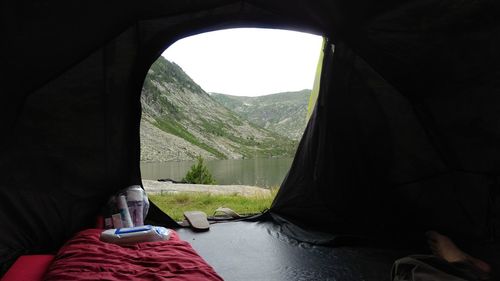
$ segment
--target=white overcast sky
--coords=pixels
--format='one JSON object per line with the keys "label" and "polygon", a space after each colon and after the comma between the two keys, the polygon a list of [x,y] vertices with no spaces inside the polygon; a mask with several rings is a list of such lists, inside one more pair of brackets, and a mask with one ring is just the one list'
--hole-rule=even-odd
{"label": "white overcast sky", "polygon": [[312,88],[316,67],[321,49],[322,37],[305,33],[280,30],[248,28],[236,28],[205,33],[181,39],[169,47],[163,54],[165,58],[176,63],[197,83],[207,92],[214,92],[233,95],[246,96],[256,96],[288,91],[295,91]]}

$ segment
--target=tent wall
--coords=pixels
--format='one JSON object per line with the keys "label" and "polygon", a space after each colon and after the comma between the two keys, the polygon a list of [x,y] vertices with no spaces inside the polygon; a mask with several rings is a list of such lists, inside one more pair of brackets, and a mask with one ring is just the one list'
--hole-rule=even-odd
{"label": "tent wall", "polygon": [[402,234],[416,232],[419,237],[424,230],[437,229],[456,237],[466,237],[478,239],[491,239],[493,223],[491,214],[496,208],[494,190],[498,188],[497,177],[486,172],[480,173],[453,170],[447,165],[431,140],[426,125],[413,101],[403,95],[386,81],[344,43],[340,42],[326,50],[324,66],[332,72],[323,73],[331,78],[323,82],[317,105],[290,170],[270,210],[298,224],[307,222],[306,227],[313,227],[318,230],[342,234],[372,235],[398,232]]}
{"label": "tent wall", "polygon": [[423,1],[403,4],[374,18],[354,33],[342,33],[342,41],[337,40],[334,54],[324,62],[332,69],[322,82],[318,105],[308,127],[292,167],[271,210],[297,223],[306,222],[320,230],[341,233],[369,234],[373,232],[396,231],[420,233],[429,229],[437,229],[454,237],[488,239],[500,235],[493,230],[498,222],[498,181],[500,153],[498,138],[500,131],[498,106],[499,56],[498,51],[500,24],[493,14],[499,11],[498,5],[488,1],[474,2]]}
{"label": "tent wall", "polygon": [[[140,175],[138,165],[128,159],[139,159],[139,127],[137,119],[140,114],[140,103],[131,79],[134,59],[137,55],[137,41],[135,28],[131,28],[62,74],[27,97],[13,129],[9,135],[9,147],[5,149],[0,165],[3,180],[0,192],[5,203],[0,205],[0,214],[5,230],[0,232],[0,248],[3,253],[45,252],[54,250],[77,229],[92,225],[95,216],[109,195],[119,189],[131,184],[140,184]],[[6,263],[2,254],[2,266]]]}

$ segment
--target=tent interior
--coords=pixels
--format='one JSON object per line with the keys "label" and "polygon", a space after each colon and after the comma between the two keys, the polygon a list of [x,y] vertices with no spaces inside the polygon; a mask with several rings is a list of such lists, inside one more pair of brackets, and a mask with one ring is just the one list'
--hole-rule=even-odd
{"label": "tent interior", "polygon": [[[217,224],[207,233],[194,233],[180,228],[179,233],[227,280],[387,280],[392,262],[398,257],[423,251],[421,243],[424,231],[433,229],[453,237],[474,254],[487,257],[492,264],[498,261],[498,241],[500,225],[499,179],[500,173],[500,41],[499,5],[493,1],[447,0],[368,1],[364,0],[304,1],[216,0],[206,1],[22,1],[1,3],[1,93],[0,222],[0,277],[20,255],[54,252],[77,231],[90,227],[109,196],[128,185],[141,184],[139,127],[141,115],[140,95],[143,81],[150,66],[168,46],[180,38],[203,32],[233,27],[259,27],[289,29],[321,35],[326,38],[319,96],[290,170],[268,213],[252,221]],[[153,205],[148,216],[149,222],[174,228],[177,224]]]}

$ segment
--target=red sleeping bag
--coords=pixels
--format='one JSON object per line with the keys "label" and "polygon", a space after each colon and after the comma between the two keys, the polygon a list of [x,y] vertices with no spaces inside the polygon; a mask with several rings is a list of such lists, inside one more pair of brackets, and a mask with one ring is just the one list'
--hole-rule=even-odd
{"label": "red sleeping bag", "polygon": [[140,243],[124,246],[101,242],[99,238],[102,229],[90,229],[78,233],[61,248],[47,272],[44,280],[177,280],[181,281],[212,280],[222,281],[222,278],[199,256],[187,242],[180,240],[177,234],[173,231],[169,240],[165,241]]}

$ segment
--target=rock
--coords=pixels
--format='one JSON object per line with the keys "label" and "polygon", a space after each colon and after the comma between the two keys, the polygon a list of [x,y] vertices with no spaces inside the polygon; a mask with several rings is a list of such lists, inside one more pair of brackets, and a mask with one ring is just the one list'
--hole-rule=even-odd
{"label": "rock", "polygon": [[142,180],[143,185],[145,189],[148,194],[160,194],[192,192],[207,193],[211,194],[230,195],[232,194],[249,197],[256,196],[270,196],[272,192],[268,189],[254,186],[240,185],[213,185],[191,184],[178,184],[170,182],[161,182],[153,180]]}

